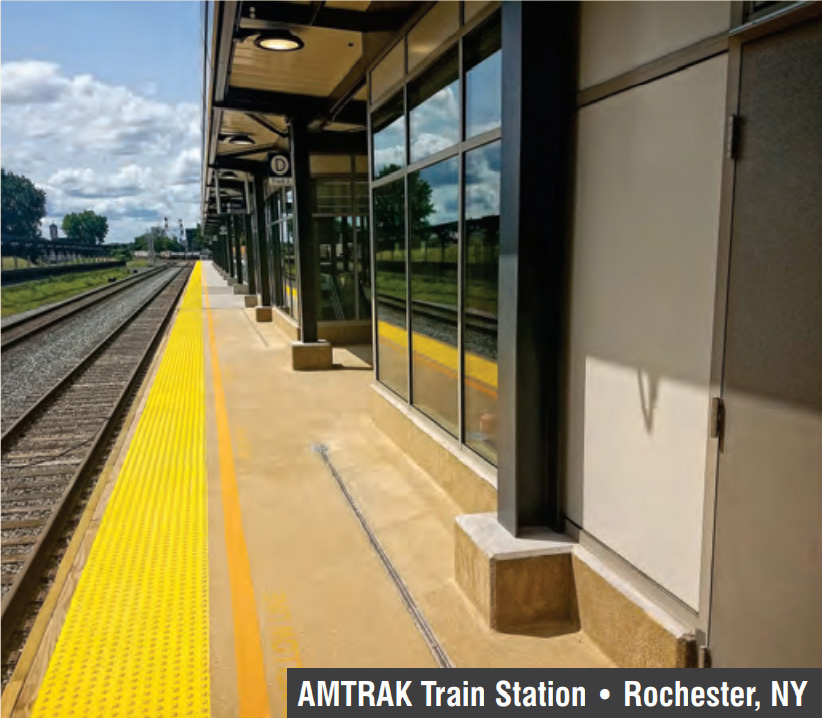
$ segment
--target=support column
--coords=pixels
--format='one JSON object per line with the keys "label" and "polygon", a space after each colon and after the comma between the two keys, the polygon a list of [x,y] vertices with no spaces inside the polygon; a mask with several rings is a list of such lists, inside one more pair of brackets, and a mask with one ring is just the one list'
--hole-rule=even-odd
{"label": "support column", "polygon": [[237,284],[243,284],[244,271],[242,261],[242,249],[241,238],[236,215],[231,215],[230,219],[234,241],[236,276]]}
{"label": "support column", "polygon": [[331,344],[318,339],[319,294],[320,290],[319,252],[314,234],[312,218],[308,129],[306,118],[296,117],[291,120],[290,137],[292,167],[294,186],[294,208],[301,342],[292,343],[292,367],[296,370],[319,370],[333,368]]}
{"label": "support column", "polygon": [[247,282],[249,294],[253,295],[257,295],[257,268],[256,251],[254,238],[254,234],[252,230],[251,216],[250,213],[243,215],[244,234],[246,239],[247,275]]}
{"label": "support column", "polygon": [[261,170],[254,173],[253,182],[254,212],[253,220],[256,222],[258,243],[258,260],[260,271],[260,280],[259,285],[261,306],[257,307],[256,314],[257,321],[271,321],[272,315],[272,297],[271,293],[268,240],[264,209],[264,181],[265,175]]}
{"label": "support column", "polygon": [[234,279],[235,273],[233,258],[233,250],[232,231],[230,219],[231,219],[230,215],[224,215],[224,225],[226,228],[225,243],[226,241],[227,270],[230,278]]}
{"label": "support column", "polygon": [[317,341],[318,296],[319,292],[319,258],[314,236],[310,198],[310,172],[307,121],[303,118],[292,118],[290,132],[291,155],[294,186],[294,208],[296,253],[301,337],[303,343],[312,343]]}
{"label": "support column", "polygon": [[571,177],[575,96],[577,3],[510,2],[502,4],[502,145],[499,340],[499,419],[498,521],[515,536],[528,527],[547,526],[557,531],[562,530],[563,518],[559,492],[560,452],[561,370],[564,353],[566,250],[570,228]]}

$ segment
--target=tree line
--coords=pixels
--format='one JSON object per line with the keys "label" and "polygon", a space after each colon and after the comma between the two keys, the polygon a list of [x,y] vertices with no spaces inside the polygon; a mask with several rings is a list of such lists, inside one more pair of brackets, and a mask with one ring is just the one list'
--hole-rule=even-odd
{"label": "tree line", "polygon": [[[3,236],[27,239],[42,239],[41,227],[43,219],[47,215],[45,191],[35,186],[26,176],[1,169],[2,181],[2,215],[1,222]],[[61,222],[61,228],[67,239],[77,243],[102,244],[109,231],[107,218],[90,210],[65,214]],[[130,250],[149,250],[149,239],[154,238],[154,251],[184,251],[187,247],[168,235],[162,227],[156,226],[137,237],[131,245],[123,248]],[[195,251],[202,248],[202,234],[199,225],[190,240],[190,248]]]}
{"label": "tree line", "polygon": [[[35,186],[27,177],[0,168],[2,203],[0,222],[2,226],[2,233],[7,236],[33,240],[42,239],[41,228],[42,221],[46,214],[46,192]],[[102,244],[108,232],[108,222],[106,217],[97,214],[91,210],[66,214],[62,219],[61,227],[66,237],[73,242],[91,244]]]}

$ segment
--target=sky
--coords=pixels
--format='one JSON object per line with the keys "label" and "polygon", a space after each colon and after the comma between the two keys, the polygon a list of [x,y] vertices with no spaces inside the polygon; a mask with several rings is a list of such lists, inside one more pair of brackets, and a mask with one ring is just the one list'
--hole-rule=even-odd
{"label": "sky", "polygon": [[127,242],[168,218],[170,231],[182,219],[185,226],[194,226],[199,218],[202,68],[202,4],[196,0],[179,2],[141,0],[136,2],[94,1],[29,2],[18,0],[1,0],[0,15],[0,161],[6,170],[25,175],[47,193],[47,215],[42,226],[44,237],[51,221],[59,225],[65,213],[90,209],[109,218],[108,242]]}

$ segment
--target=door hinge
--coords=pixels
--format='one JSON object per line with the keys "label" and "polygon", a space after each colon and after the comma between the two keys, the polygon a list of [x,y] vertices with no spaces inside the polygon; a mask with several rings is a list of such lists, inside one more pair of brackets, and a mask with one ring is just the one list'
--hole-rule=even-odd
{"label": "door hinge", "polygon": [[740,126],[740,121],[739,116],[735,114],[730,114],[727,119],[726,134],[726,159],[736,159],[738,154]]}
{"label": "door hinge", "polygon": [[722,440],[724,431],[725,408],[723,399],[719,397],[715,397],[711,399],[710,416],[710,438]]}
{"label": "door hinge", "polygon": [[712,662],[711,649],[707,646],[699,646],[698,653],[698,667],[703,668],[712,668]]}

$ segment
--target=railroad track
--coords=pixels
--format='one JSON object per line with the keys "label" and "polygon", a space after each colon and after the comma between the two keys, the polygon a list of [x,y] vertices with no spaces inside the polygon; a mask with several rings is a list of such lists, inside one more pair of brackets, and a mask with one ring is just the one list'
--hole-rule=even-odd
{"label": "railroad track", "polygon": [[[432,302],[420,300],[412,300],[412,306],[415,313],[434,320],[443,321],[449,324],[457,324],[458,311],[452,307]],[[466,327],[496,338],[498,327],[497,318],[488,313],[471,310],[465,311],[466,319]],[[380,293],[378,297],[378,302],[401,311],[405,312],[405,302],[392,296]]]}
{"label": "railroad track", "polygon": [[2,583],[2,642],[3,684],[7,681],[39,604],[43,599],[60,559],[59,553],[68,543],[66,524],[82,510],[77,500],[90,493],[95,473],[99,470],[118,427],[172,315],[191,271],[181,267],[91,353],[68,373],[30,409],[20,416],[2,436]]}
{"label": "railroad track", "polygon": [[104,286],[96,288],[75,297],[70,298],[36,313],[25,316],[16,321],[13,320],[5,324],[0,332],[0,348],[7,350],[13,346],[31,338],[40,332],[59,323],[100,302],[151,277],[164,270],[164,267],[158,267]]}

